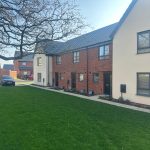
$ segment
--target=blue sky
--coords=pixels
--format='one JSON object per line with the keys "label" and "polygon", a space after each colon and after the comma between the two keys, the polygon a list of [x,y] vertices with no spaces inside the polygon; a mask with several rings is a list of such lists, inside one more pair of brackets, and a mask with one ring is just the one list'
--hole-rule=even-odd
{"label": "blue sky", "polygon": [[[79,4],[79,8],[81,12],[81,15],[86,18],[87,25],[88,24],[93,28],[90,28],[90,31],[93,30],[106,26],[113,23],[118,22],[127,8],[131,2],[133,0],[74,0]],[[6,61],[0,60],[0,64],[3,65],[4,63],[9,64],[7,63],[12,63],[12,61]]]}
{"label": "blue sky", "polygon": [[79,5],[81,12],[81,13],[86,19],[87,23],[91,25],[94,28],[92,29],[97,29],[105,26],[119,21],[125,11],[128,7],[132,0],[77,0],[77,2]]}

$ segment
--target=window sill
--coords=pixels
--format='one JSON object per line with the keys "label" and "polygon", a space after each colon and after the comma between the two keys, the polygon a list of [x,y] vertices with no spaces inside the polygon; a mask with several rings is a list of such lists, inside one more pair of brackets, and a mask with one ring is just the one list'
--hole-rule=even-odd
{"label": "window sill", "polygon": [[150,47],[146,48],[137,49],[137,54],[145,54],[150,53]]}
{"label": "window sill", "polygon": [[150,95],[138,94],[135,95],[145,97],[150,97]]}
{"label": "window sill", "polygon": [[103,59],[99,59],[99,61],[111,60],[109,59],[111,58],[107,58]]}
{"label": "window sill", "polygon": [[99,61],[108,60],[110,60],[110,56],[106,56],[102,57],[99,57]]}
{"label": "window sill", "polygon": [[78,64],[80,62],[73,62],[73,64]]}
{"label": "window sill", "polygon": [[145,52],[141,53],[137,52],[137,55],[146,54],[150,53],[150,52]]}

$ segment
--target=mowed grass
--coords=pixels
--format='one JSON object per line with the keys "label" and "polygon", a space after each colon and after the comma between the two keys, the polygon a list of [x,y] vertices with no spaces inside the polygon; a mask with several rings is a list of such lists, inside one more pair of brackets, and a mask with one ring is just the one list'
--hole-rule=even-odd
{"label": "mowed grass", "polygon": [[0,150],[150,150],[150,114],[139,112],[108,105],[79,98],[47,91],[34,88],[30,87],[0,87]]}

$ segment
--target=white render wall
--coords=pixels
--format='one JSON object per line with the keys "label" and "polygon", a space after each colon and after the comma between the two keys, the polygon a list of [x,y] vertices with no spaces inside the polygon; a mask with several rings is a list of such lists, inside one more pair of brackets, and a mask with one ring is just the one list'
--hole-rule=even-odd
{"label": "white render wall", "polygon": [[[51,87],[52,85],[52,58],[51,56],[46,56],[45,54],[35,54],[34,57],[34,84],[40,85],[43,86],[47,86],[48,84],[48,76],[49,74],[49,83]],[[37,58],[40,57],[42,58],[42,64],[41,66],[37,66]],[[40,81],[39,83],[37,79],[37,74],[40,73],[41,73],[42,79],[41,83]],[[48,68],[48,57],[49,57],[49,69]],[[44,84],[43,81],[43,77],[44,79]],[[48,69],[49,71],[49,73],[48,73]]]}
{"label": "white render wall", "polygon": [[123,24],[122,25],[116,34],[114,38],[113,45],[113,96],[114,98],[118,98],[121,96],[120,91],[120,84],[126,84],[127,86],[127,93],[122,95],[124,98],[139,103],[146,104],[150,105],[150,97],[138,96],[137,95],[137,73],[140,72],[150,72],[150,53],[141,54],[137,54],[137,33],[143,31],[150,30],[150,0],[138,0],[138,1]]}

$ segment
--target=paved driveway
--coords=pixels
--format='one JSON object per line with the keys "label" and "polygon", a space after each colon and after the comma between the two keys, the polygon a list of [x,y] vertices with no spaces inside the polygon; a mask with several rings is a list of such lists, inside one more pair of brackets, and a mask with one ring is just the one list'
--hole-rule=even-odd
{"label": "paved driveway", "polygon": [[30,85],[34,82],[29,80],[23,80],[17,79],[15,80],[16,82],[16,86],[19,86]]}

